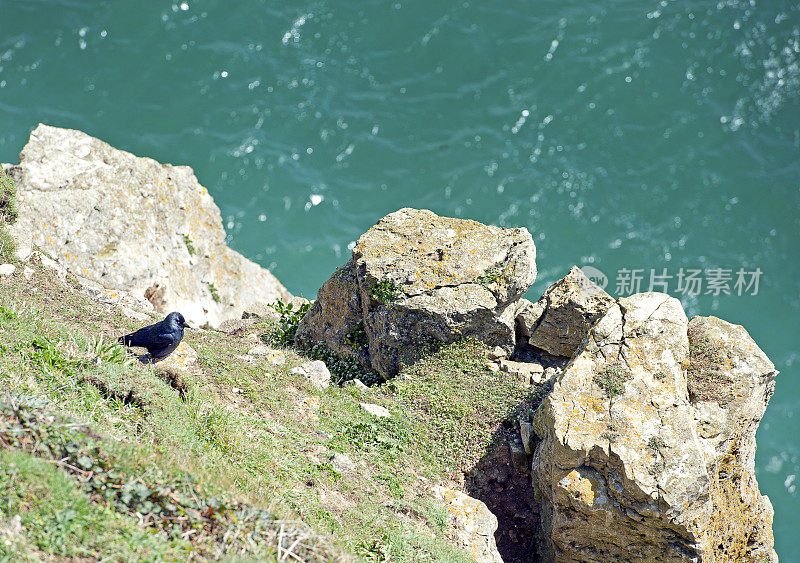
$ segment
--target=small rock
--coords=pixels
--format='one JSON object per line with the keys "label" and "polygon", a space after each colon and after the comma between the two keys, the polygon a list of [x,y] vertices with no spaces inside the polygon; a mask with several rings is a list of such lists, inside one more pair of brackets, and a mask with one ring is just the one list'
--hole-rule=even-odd
{"label": "small rock", "polygon": [[340,473],[346,473],[355,470],[355,465],[349,458],[346,454],[336,452],[332,455],[330,459],[334,470]]}
{"label": "small rock", "polygon": [[321,399],[317,396],[305,396],[300,401],[299,408],[299,412],[312,422],[316,422],[319,418],[318,412],[319,412],[321,405]]}
{"label": "small rock", "polygon": [[264,319],[277,320],[280,318],[280,314],[275,309],[268,305],[261,303],[254,303],[244,308],[241,318],[242,320],[253,319]]}
{"label": "small rock", "polygon": [[23,275],[26,280],[30,280],[33,276],[34,274],[34,270],[28,266],[24,266],[23,271]]}
{"label": "small rock", "polygon": [[145,314],[124,306],[120,307],[120,309],[123,314],[128,317],[140,321],[151,321],[151,317]]}
{"label": "small rock", "polygon": [[0,265],[0,276],[7,276],[13,273],[16,269],[16,267],[12,264],[4,264]]}
{"label": "small rock", "polygon": [[198,357],[198,353],[185,342],[181,342],[175,350],[168,356],[158,362],[158,365],[163,368],[171,368],[179,370],[179,371],[188,369],[191,365],[195,363]]}
{"label": "small rock", "polygon": [[360,406],[366,411],[376,417],[381,418],[391,418],[391,413],[384,407],[379,405],[368,403],[360,403]]}
{"label": "small rock", "polygon": [[327,367],[323,361],[319,360],[314,360],[303,364],[290,370],[290,373],[303,376],[307,379],[316,387],[321,390],[327,388],[330,383],[331,375]]}
{"label": "small rock", "polygon": [[500,371],[500,367],[497,363],[490,361],[485,364],[486,368],[490,371],[495,373]]}
{"label": "small rock", "polygon": [[267,356],[273,351],[265,345],[258,345],[253,347],[248,350],[247,354],[253,356]]}
{"label": "small rock", "polygon": [[369,390],[369,386],[368,386],[358,379],[347,380],[343,385],[345,387],[353,387],[360,391],[364,391]]}
{"label": "small rock", "polygon": [[241,389],[237,387],[233,387],[232,390],[233,393],[237,393],[237,394],[242,392],[242,390]]}
{"label": "small rock", "polygon": [[278,350],[275,350],[267,354],[267,361],[274,365],[284,365],[286,362],[286,358],[284,353]]}
{"label": "small rock", "polygon": [[533,451],[533,446],[532,442],[533,434],[532,424],[528,422],[520,422],[520,435],[523,447],[527,455],[531,455]]}
{"label": "small rock", "polygon": [[507,357],[507,352],[501,346],[496,346],[486,354],[489,360],[498,360]]}
{"label": "small rock", "polygon": [[529,470],[528,459],[523,444],[519,443],[515,440],[509,440],[508,442],[512,463],[517,474],[522,475],[527,474]]}
{"label": "small rock", "polygon": [[218,330],[227,334],[233,333],[239,330],[247,329],[255,322],[255,318],[249,318],[247,319],[228,319],[224,321],[219,325]]}
{"label": "small rock", "polygon": [[529,384],[538,384],[543,381],[544,369],[541,364],[529,362],[519,362],[503,359],[500,362],[500,370],[515,376],[524,383]]}

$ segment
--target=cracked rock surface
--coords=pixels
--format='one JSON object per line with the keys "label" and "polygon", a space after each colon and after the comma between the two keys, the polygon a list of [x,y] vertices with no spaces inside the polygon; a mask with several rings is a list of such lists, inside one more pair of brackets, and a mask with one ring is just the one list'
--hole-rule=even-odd
{"label": "cracked rock surface", "polygon": [[207,323],[217,327],[223,320],[240,317],[245,307],[253,303],[269,304],[279,298],[287,299],[292,296],[270,272],[227,247],[219,209],[189,167],[164,164],[119,150],[80,131],[38,125],[20,155],[20,164],[10,169],[17,183],[19,216],[11,230],[23,254],[35,245],[54,257],[74,274],[93,280],[108,289],[122,289],[145,297],[161,312],[179,311],[195,326]]}
{"label": "cracked rock surface", "polygon": [[535,246],[526,228],[503,229],[469,220],[441,217],[429,211],[404,208],[385,217],[358,239],[350,261],[338,270],[319,290],[317,300],[298,326],[296,341],[303,346],[323,342],[337,354],[356,354],[364,364],[386,377],[395,375],[403,363],[412,363],[420,356],[427,342],[447,343],[470,336],[510,352],[514,348],[516,303],[536,278]]}
{"label": "cracked rock surface", "polygon": [[573,266],[565,277],[553,284],[536,303],[524,302],[517,314],[517,322],[522,336],[527,338],[530,345],[543,350],[555,356],[571,357],[579,347],[590,328],[614,302],[613,298],[590,280],[577,266]]}
{"label": "cracked rock surface", "polygon": [[533,484],[541,505],[540,555],[548,561],[582,561],[775,560],[771,528],[772,512],[768,499],[759,494],[753,471],[755,431],[770,397],[776,373],[773,366],[743,329],[713,318],[688,321],[679,301],[661,293],[642,293],[618,300],[589,332],[588,337],[533,417],[533,427],[540,439],[532,458]]}

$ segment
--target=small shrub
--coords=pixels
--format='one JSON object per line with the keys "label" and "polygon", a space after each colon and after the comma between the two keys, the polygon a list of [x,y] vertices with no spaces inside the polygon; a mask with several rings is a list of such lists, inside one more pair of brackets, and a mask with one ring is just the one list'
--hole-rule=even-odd
{"label": "small shrub", "polygon": [[384,303],[391,303],[399,299],[401,294],[399,286],[392,279],[386,279],[378,281],[374,281],[370,288],[369,293],[371,298],[376,301]]}
{"label": "small shrub", "polygon": [[215,286],[212,282],[205,282],[208,287],[211,294],[213,300],[218,304],[221,300],[218,291]]}
{"label": "small shrub", "polygon": [[277,327],[271,336],[271,340],[276,344],[282,346],[290,346],[294,344],[294,340],[299,323],[310,307],[311,303],[304,303],[294,310],[294,304],[282,302],[278,300],[270,305],[280,316]]}
{"label": "small shrub", "polygon": [[484,273],[476,278],[475,283],[487,288],[491,284],[504,279],[504,269],[496,265],[485,270]]}
{"label": "small shrub", "polygon": [[345,341],[349,344],[356,350],[363,350],[367,348],[369,341],[364,326],[363,320],[360,320],[352,330],[345,335]]}
{"label": "small shrub", "polygon": [[604,366],[600,372],[593,377],[593,381],[602,389],[609,398],[612,398],[622,394],[624,391],[624,383],[631,378],[631,373],[627,366],[623,363],[619,362]]}
{"label": "small shrub", "polygon": [[12,177],[6,172],[0,169],[0,217],[4,223],[12,223],[16,220],[18,213],[16,202],[17,191],[15,183]]}
{"label": "small shrub", "polygon": [[184,240],[187,250],[190,256],[194,256],[196,252],[192,242],[188,234],[183,234],[182,236]]}

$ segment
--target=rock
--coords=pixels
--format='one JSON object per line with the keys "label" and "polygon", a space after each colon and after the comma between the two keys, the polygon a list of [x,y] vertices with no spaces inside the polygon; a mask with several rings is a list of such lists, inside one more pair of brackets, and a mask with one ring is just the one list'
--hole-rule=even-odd
{"label": "rock", "polygon": [[491,513],[484,503],[459,491],[436,485],[432,489],[434,497],[443,502],[448,512],[448,525],[453,528],[457,546],[465,551],[476,561],[483,563],[502,563],[502,559],[497,549],[494,534],[498,526],[497,518]]}
{"label": "rock", "polygon": [[16,269],[16,267],[12,264],[4,264],[0,265],[0,276],[7,276],[13,274]]}
{"label": "rock", "polygon": [[300,366],[291,369],[290,373],[303,376],[308,380],[317,388],[321,390],[327,388],[330,383],[331,375],[327,367],[323,361],[319,360],[315,360],[304,363]]}
{"label": "rock", "polygon": [[698,436],[712,480],[710,490],[713,509],[706,525],[709,545],[724,545],[723,556],[729,560],[778,561],[773,546],[772,523],[773,511],[769,498],[760,494],[755,475],[756,430],[774,391],[776,372],[774,365],[752,339],[744,328],[714,317],[694,317],[688,323],[689,361],[687,372],[689,398],[692,405]]}
{"label": "rock", "polygon": [[272,349],[265,345],[260,344],[250,348],[247,352],[247,355],[254,356],[267,356],[272,353]]}
{"label": "rock", "polygon": [[506,350],[499,346],[495,347],[486,354],[489,360],[497,361],[507,357],[508,353]]}
{"label": "rock", "polygon": [[186,371],[197,361],[198,355],[196,351],[183,340],[174,351],[167,357],[157,362],[158,366],[163,369],[172,369],[182,371]]}
{"label": "rock", "polygon": [[[541,505],[542,541],[539,556],[548,561],[616,561],[755,560],[772,558],[771,508],[766,498],[759,495],[749,456],[756,428],[772,389],[775,369],[741,328],[716,320],[692,320],[698,334],[704,335],[712,349],[730,350],[731,356],[707,369],[693,370],[698,354],[690,352],[689,325],[679,301],[664,294],[645,293],[618,300],[602,316],[532,418],[533,427],[540,439],[532,458],[532,481]],[[722,388],[727,380],[738,382],[729,396]],[[685,366],[698,375],[687,381]]]}
{"label": "rock", "polygon": [[577,266],[573,266],[565,277],[551,286],[536,304],[526,304],[517,311],[517,325],[522,335],[528,337],[529,344],[556,356],[572,357],[594,322],[614,303],[614,299],[599,287],[589,280]]}
{"label": "rock", "polygon": [[382,406],[376,404],[366,403],[359,403],[362,409],[363,409],[370,414],[378,418],[390,418],[391,414],[389,410]]}
{"label": "rock", "polygon": [[336,452],[331,457],[331,464],[334,470],[340,473],[345,473],[353,471],[357,468],[355,465],[349,458],[346,454]]}
{"label": "rock", "polygon": [[524,450],[527,455],[531,455],[533,452],[533,438],[534,434],[533,432],[532,425],[528,422],[520,422],[520,437]]}
{"label": "rock", "polygon": [[289,299],[291,295],[271,273],[227,247],[219,209],[189,167],[163,164],[116,149],[79,131],[38,125],[21,153],[17,185],[19,216],[9,230],[17,241],[22,256],[35,244],[57,259],[72,273],[93,280],[108,289],[126,290],[148,299],[160,313],[179,311],[195,326],[218,326],[224,319],[240,317],[245,305],[252,303],[269,303],[279,298]]}
{"label": "rock", "polygon": [[227,319],[219,324],[218,330],[227,334],[231,334],[240,331],[244,331],[253,325],[256,319],[251,317],[252,318],[236,319]]}
{"label": "rock", "polygon": [[510,352],[514,345],[514,303],[530,286],[536,275],[534,244],[526,228],[503,229],[467,220],[440,217],[429,211],[405,208],[386,216],[359,238],[350,261],[334,273],[318,292],[317,300],[298,326],[296,341],[301,347],[323,342],[337,354],[357,355],[364,365],[387,377],[397,374],[403,364],[415,362],[424,352],[426,343],[449,343],[464,337],[472,337]]}
{"label": "rock", "polygon": [[26,280],[30,280],[33,276],[35,272],[33,269],[28,266],[24,266],[23,271],[23,275]]}
{"label": "rock", "polygon": [[341,385],[344,387],[352,387],[361,392],[367,391],[371,388],[359,379],[352,379],[346,381]]}
{"label": "rock", "polygon": [[260,319],[277,320],[280,318],[280,314],[271,306],[263,303],[251,303],[244,308],[241,318],[244,319]]}
{"label": "rock", "polygon": [[501,359],[499,363],[500,371],[508,373],[514,376],[521,382],[527,385],[539,384],[544,381],[544,368],[540,363],[524,362],[519,362],[505,359]]}
{"label": "rock", "polygon": [[301,396],[297,409],[301,416],[301,417],[310,422],[315,422],[319,420],[319,411],[321,407],[321,400],[319,396],[311,395],[313,396]]}

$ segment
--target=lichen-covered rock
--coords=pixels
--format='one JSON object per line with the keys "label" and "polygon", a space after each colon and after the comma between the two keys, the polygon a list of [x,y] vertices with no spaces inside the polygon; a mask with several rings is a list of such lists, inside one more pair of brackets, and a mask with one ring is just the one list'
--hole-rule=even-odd
{"label": "lichen-covered rock", "polygon": [[467,220],[440,217],[429,211],[405,208],[386,216],[359,238],[350,261],[337,271],[320,289],[316,301],[299,325],[296,340],[301,345],[323,342],[336,353],[358,355],[363,363],[384,376],[395,375],[404,362],[413,363],[423,345],[432,341],[445,343],[469,336],[511,352],[514,345],[515,302],[535,281],[535,246],[526,228],[504,229]]}
{"label": "lichen-covered rock", "polygon": [[464,550],[476,561],[482,563],[502,563],[503,561],[497,549],[494,534],[498,526],[497,518],[492,514],[483,502],[459,491],[439,486],[433,486],[434,497],[443,502],[448,512],[448,524],[453,531],[457,546]]}
{"label": "lichen-covered rock", "polygon": [[[729,330],[705,336],[713,349],[724,344],[723,333],[728,335],[727,347],[737,359],[713,365],[738,383],[732,400],[719,402],[710,385],[702,405],[697,400],[697,389],[719,375],[692,376],[696,338],[687,338],[688,321],[678,300],[663,294],[647,292],[618,300],[593,327],[583,345],[533,417],[533,427],[540,439],[534,452],[531,472],[541,507],[542,537],[539,544],[542,557],[557,561],[601,561],[756,560],[772,558],[771,513],[768,501],[758,493],[748,452],[754,447],[754,433],[770,393],[775,370],[745,333]],[[712,431],[707,421],[712,417],[717,426]]]}
{"label": "lichen-covered rock", "polygon": [[777,372],[774,365],[752,339],[744,328],[714,317],[698,317],[691,318],[688,327],[690,357],[687,373],[689,398],[693,408],[698,435],[712,480],[710,491],[712,508],[708,522],[704,524],[708,545],[719,545],[719,560],[738,561],[774,561],[778,559],[773,549],[772,521],[774,511],[768,498],[760,494],[755,476],[756,431],[774,389]]}
{"label": "lichen-covered rock", "polygon": [[614,299],[590,280],[577,266],[573,266],[565,277],[553,284],[535,304],[529,302],[521,306],[517,314],[517,325],[522,335],[528,338],[529,344],[556,356],[571,357],[579,347],[591,326],[614,303]]}
{"label": "lichen-covered rock", "polygon": [[20,165],[13,169],[18,189],[18,219],[10,229],[18,243],[20,254],[27,254],[34,244],[55,257],[74,274],[91,279],[109,289],[122,289],[145,296],[160,312],[181,311],[191,324],[217,326],[222,320],[240,317],[245,306],[254,303],[269,303],[279,298],[289,299],[291,295],[271,273],[227,247],[219,210],[205,188],[199,184],[191,168],[160,163],[116,149],[79,131],[38,125],[20,155]]}

